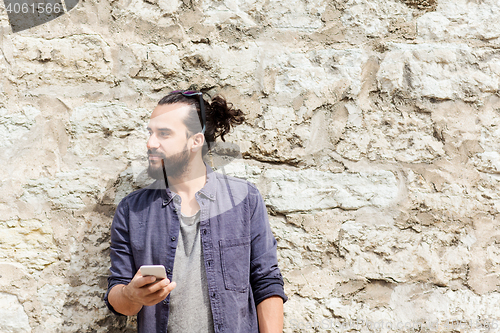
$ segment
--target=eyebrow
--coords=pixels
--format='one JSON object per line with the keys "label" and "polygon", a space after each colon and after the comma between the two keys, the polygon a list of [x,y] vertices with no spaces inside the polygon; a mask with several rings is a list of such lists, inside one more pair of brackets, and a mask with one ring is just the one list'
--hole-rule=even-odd
{"label": "eyebrow", "polygon": [[[174,131],[170,128],[169,128],[163,127],[165,128],[158,128],[157,131],[162,132],[172,132]],[[151,127],[148,126],[147,129],[148,131],[152,131]]]}

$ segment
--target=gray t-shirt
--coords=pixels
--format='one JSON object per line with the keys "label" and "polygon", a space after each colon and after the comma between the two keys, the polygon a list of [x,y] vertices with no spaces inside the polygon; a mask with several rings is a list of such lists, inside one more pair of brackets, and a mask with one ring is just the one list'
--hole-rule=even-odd
{"label": "gray t-shirt", "polygon": [[180,229],[174,263],[172,281],[176,281],[177,285],[170,295],[170,302],[169,317],[167,331],[169,333],[201,333],[214,332],[213,322],[211,308],[208,293],[208,288],[204,263],[199,229],[200,221],[200,210],[195,215],[188,217],[181,214]]}

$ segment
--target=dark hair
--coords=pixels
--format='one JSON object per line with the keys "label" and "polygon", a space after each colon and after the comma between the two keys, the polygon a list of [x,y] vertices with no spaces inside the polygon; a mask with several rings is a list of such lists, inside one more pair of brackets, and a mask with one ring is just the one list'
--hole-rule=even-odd
{"label": "dark hair", "polygon": [[[224,136],[228,134],[231,128],[244,122],[245,118],[241,110],[233,108],[232,104],[227,102],[225,98],[220,95],[215,95],[210,102],[204,101],[206,113],[206,127],[204,135],[207,143],[207,147],[203,147],[202,156],[206,155],[219,136],[225,142]],[[196,112],[189,112],[188,116],[183,120],[186,126],[190,135],[197,133],[201,131],[201,113],[198,96],[185,96],[180,92],[176,92],[164,96],[158,103],[158,105],[181,103],[193,106]]]}

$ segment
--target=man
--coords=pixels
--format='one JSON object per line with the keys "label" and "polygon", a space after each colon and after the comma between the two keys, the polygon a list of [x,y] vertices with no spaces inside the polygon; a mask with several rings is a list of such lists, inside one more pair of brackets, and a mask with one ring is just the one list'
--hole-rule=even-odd
{"label": "man", "polygon": [[[246,333],[255,332],[281,332],[283,325],[283,304],[287,299],[283,290],[283,280],[277,264],[276,241],[271,231],[264,202],[256,187],[249,182],[214,172],[203,161],[203,157],[217,137],[224,139],[230,128],[244,121],[242,111],[233,109],[221,96],[215,96],[210,103],[204,101],[201,92],[175,91],[161,99],[151,116],[148,128],[150,135],[147,145],[149,160],[148,175],[158,180],[150,186],[134,192],[122,200],[117,208],[111,230],[111,269],[105,301],[110,309],[117,314],[130,315],[138,314],[138,331],[179,333],[210,332]],[[151,276],[143,276],[139,268],[143,265],[165,265],[168,278],[157,281]]]}

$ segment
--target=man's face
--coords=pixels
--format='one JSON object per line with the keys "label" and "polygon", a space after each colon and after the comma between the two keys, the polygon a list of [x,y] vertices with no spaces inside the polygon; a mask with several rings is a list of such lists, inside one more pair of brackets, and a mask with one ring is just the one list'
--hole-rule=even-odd
{"label": "man's face", "polygon": [[186,170],[191,156],[190,151],[190,142],[186,135],[187,129],[182,120],[187,116],[190,109],[190,105],[179,103],[175,104],[158,105],[153,112],[148,126],[148,130],[150,134],[147,144],[149,165],[148,170],[148,175],[155,179],[162,179],[163,175],[161,159],[164,160],[167,177],[179,178]]}

